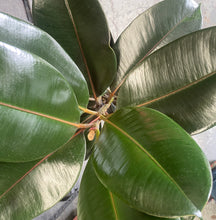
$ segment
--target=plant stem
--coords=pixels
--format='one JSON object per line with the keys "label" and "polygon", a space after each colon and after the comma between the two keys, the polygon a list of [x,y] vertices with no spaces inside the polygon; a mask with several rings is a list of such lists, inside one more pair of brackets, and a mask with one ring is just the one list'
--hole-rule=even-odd
{"label": "plant stem", "polygon": [[87,109],[80,106],[79,105],[79,109],[88,114],[93,115],[98,115],[98,112]]}
{"label": "plant stem", "polygon": [[98,115],[105,115],[108,109],[112,103],[114,99],[115,98],[111,96],[111,97],[108,103],[101,107],[101,108],[98,113],[100,114]]}
{"label": "plant stem", "polygon": [[94,116],[95,115],[91,115],[89,116],[84,120],[81,122],[85,124],[87,122],[91,120]]}

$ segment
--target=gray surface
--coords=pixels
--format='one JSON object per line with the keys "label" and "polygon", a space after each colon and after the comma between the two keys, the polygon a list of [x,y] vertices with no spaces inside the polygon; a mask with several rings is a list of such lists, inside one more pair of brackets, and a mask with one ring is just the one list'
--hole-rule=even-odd
{"label": "gray surface", "polygon": [[0,11],[6,13],[7,13],[14,16],[24,20],[27,20],[27,18],[23,4],[23,1],[21,0],[0,0]]}
{"label": "gray surface", "polygon": [[[107,16],[109,25],[114,38],[115,40],[124,29],[136,16],[144,11],[153,5],[163,0],[99,0]],[[207,27],[209,26],[216,25],[216,18],[215,14],[216,6],[216,0],[196,0],[197,3],[201,3],[201,8],[203,16],[203,27]]]}

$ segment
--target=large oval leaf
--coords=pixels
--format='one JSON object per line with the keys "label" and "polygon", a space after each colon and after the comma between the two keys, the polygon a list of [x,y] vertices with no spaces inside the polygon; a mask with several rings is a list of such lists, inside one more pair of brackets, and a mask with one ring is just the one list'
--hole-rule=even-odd
{"label": "large oval leaf", "polygon": [[137,209],[151,215],[166,217],[174,217],[190,215],[200,215],[200,211],[203,207],[208,199],[211,189],[211,173],[208,162],[201,150],[192,138],[177,124],[166,116],[152,109],[138,108],[127,108],[119,110],[107,119],[103,130],[95,147],[93,158],[94,166],[98,176],[105,186],[119,197]]}
{"label": "large oval leaf", "polygon": [[116,60],[115,55],[110,46],[110,35],[105,17],[100,5],[97,0],[33,0],[33,11],[34,23],[52,35],[62,46],[68,53],[78,66],[89,83],[89,88],[95,96],[100,95],[111,83],[116,72]]}
{"label": "large oval leaf", "polygon": [[55,150],[69,140],[76,130],[76,127],[73,126],[74,122],[79,124],[79,112],[77,102],[73,91],[69,85],[58,71],[45,61],[30,53],[4,43],[0,42],[0,116],[0,132],[1,136],[0,141],[0,161],[9,161],[13,162],[34,160],[42,157]]}
{"label": "large oval leaf", "polygon": [[88,103],[88,91],[87,84],[82,74],[75,64],[68,55],[54,39],[45,32],[37,28],[30,24],[2,13],[0,13],[0,39],[1,41],[29,52],[35,54],[45,60],[59,71],[67,80],[72,87],[76,95],[77,100],[80,106],[86,107]]}
{"label": "large oval leaf", "polygon": [[[133,209],[127,205],[121,200],[112,193],[106,189],[98,179],[95,174],[92,163],[90,159],[83,175],[81,184],[79,192],[78,209],[78,220],[95,220],[99,219],[108,220],[161,220],[166,220],[168,219],[150,216]],[[179,218],[175,218],[177,219],[172,220],[179,220]]]}
{"label": "large oval leaf", "polygon": [[67,194],[76,181],[83,163],[85,152],[85,141],[82,135],[78,135],[55,153],[47,156],[40,161],[36,161],[25,163],[0,163],[0,219],[5,220],[14,219],[12,220],[31,219],[52,206],[66,194]]}
{"label": "large oval leaf", "polygon": [[204,130],[214,125],[216,121],[216,107],[215,96],[216,92],[215,88],[216,82],[216,54],[215,50],[216,46],[216,28],[214,27],[193,33],[175,41],[157,51],[149,57],[129,73],[128,77],[122,86],[119,92],[118,106],[119,108],[124,106],[131,105],[147,106],[158,110],[166,114],[180,124],[184,129],[193,134]]}
{"label": "large oval leaf", "polygon": [[134,20],[120,36],[114,46],[115,51],[117,55],[118,63],[118,71],[115,79],[112,86],[114,88],[118,86],[122,80],[124,76],[128,74],[131,69],[147,57],[153,51],[174,40],[182,36],[197,30],[200,29],[202,20],[199,5],[193,0],[165,0],[155,5],[148,10],[143,13]]}

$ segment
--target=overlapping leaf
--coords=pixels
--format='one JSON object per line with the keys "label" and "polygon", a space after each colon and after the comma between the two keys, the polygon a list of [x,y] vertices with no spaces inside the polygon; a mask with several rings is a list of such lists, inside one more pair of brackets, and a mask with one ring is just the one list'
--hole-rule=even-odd
{"label": "overlapping leaf", "polygon": [[78,66],[88,81],[90,90],[95,96],[100,95],[111,83],[114,77],[116,70],[116,60],[115,55],[110,46],[110,36],[106,20],[100,5],[97,0],[33,0],[33,11],[34,23],[52,35],[62,46],[68,53]]}
{"label": "overlapping leaf", "polygon": [[51,65],[57,69],[67,80],[75,92],[76,96],[78,102],[80,106],[86,107],[88,103],[88,91],[87,84],[82,74],[75,64],[68,55],[54,39],[46,33],[30,24],[2,13],[0,13],[0,41],[1,41],[34,54],[47,61]]}
{"label": "overlapping leaf", "polygon": [[[79,220],[94,220],[98,219],[109,220],[135,220],[133,219],[140,220],[166,220],[168,219],[150,216],[133,209],[127,205],[104,187],[98,179],[95,174],[92,164],[90,159],[88,163],[84,173],[80,188],[79,196],[78,209],[78,216]],[[179,220],[179,218],[175,218],[177,219],[172,220]]]}
{"label": "overlapping leaf", "polygon": [[35,161],[24,163],[0,163],[0,220],[7,220],[11,219],[15,220],[26,219],[31,219],[52,206],[64,196],[72,187],[76,181],[83,163],[85,152],[85,140],[81,134],[74,138],[54,154],[50,155],[39,161]]}
{"label": "overlapping leaf", "polygon": [[118,87],[125,75],[129,73],[131,69],[147,57],[153,51],[184,35],[200,29],[202,20],[200,9],[197,3],[193,0],[165,0],[155,5],[143,13],[134,20],[120,36],[114,46],[115,51],[117,55],[118,63],[118,70],[117,75],[113,83],[112,88]]}
{"label": "overlapping leaf", "polygon": [[146,108],[131,108],[120,109],[105,121],[106,123],[96,144],[93,156],[93,163],[97,174],[102,183],[111,191],[136,209],[154,216],[168,217],[172,217],[192,215],[200,215],[200,211],[203,207],[208,199],[211,189],[211,173],[208,162],[201,150],[191,137],[176,123],[164,115],[154,110]]}
{"label": "overlapping leaf", "polygon": [[159,110],[172,118],[181,125],[184,129],[193,134],[204,130],[214,125],[216,121],[216,105],[215,98],[216,92],[215,88],[216,84],[216,65],[215,61],[216,57],[216,28],[212,26],[212,28],[201,30],[186,36],[173,42],[157,51],[150,56],[138,66],[129,73],[127,78],[119,91],[118,107],[132,105],[147,106]]}
{"label": "overlapping leaf", "polygon": [[75,132],[77,128],[72,125],[79,122],[79,113],[78,106],[75,95],[70,86],[60,73],[47,62],[37,56],[13,46],[0,42],[0,125],[0,132],[1,136],[0,141],[0,161],[15,162],[35,160],[42,157],[55,150],[69,140]]}

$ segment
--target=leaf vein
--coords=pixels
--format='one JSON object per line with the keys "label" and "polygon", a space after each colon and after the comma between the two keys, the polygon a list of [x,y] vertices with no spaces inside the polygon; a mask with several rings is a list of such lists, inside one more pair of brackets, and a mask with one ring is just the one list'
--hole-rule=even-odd
{"label": "leaf vein", "polygon": [[125,74],[125,75],[121,81],[117,86],[113,92],[112,91],[112,96],[116,95],[115,94],[126,80],[129,76],[133,69],[134,69],[153,52],[160,43],[170,34],[184,21],[187,16],[186,16],[183,18],[172,28],[154,45],[153,46],[139,61],[138,60],[136,64],[132,66],[132,68],[128,70]]}
{"label": "leaf vein", "polygon": [[112,192],[109,191],[109,195],[110,195],[111,202],[113,209],[115,217],[116,220],[119,220],[117,212],[115,205],[115,204]]}
{"label": "leaf vein", "polygon": [[198,83],[203,81],[208,78],[212,76],[216,73],[216,71],[214,72],[213,72],[209,74],[205,75],[207,76],[202,77],[199,79],[182,87],[176,90],[170,92],[164,95],[151,100],[140,104],[136,106],[138,107],[145,106],[153,103],[160,100],[168,97],[182,91],[191,87]]}
{"label": "leaf vein", "polygon": [[130,135],[125,131],[119,127],[115,124],[111,122],[112,121],[106,119],[105,121],[112,126],[118,130],[128,138],[140,149],[152,160],[171,181],[180,191],[184,196],[185,198],[189,200],[194,207],[196,207],[192,201],[188,197],[178,184],[169,174],[161,165],[148,151],[143,148],[143,146]]}
{"label": "leaf vein", "polygon": [[91,75],[89,68],[84,52],[81,42],[78,32],[77,27],[75,23],[73,15],[71,10],[70,7],[68,0],[65,0],[65,5],[69,15],[71,21],[74,28],[74,30],[80,49],[83,60],[83,61],[85,65],[89,80],[92,90],[95,100],[97,100],[97,97],[94,86]]}
{"label": "leaf vein", "polygon": [[6,103],[0,102],[0,105],[3,106],[16,110],[23,112],[28,113],[39,116],[50,119],[56,121],[66,124],[70,125],[80,128],[83,126],[80,124],[78,124],[71,122],[61,119],[57,118],[53,116],[48,115],[41,113],[37,112],[27,109],[12,105]]}

